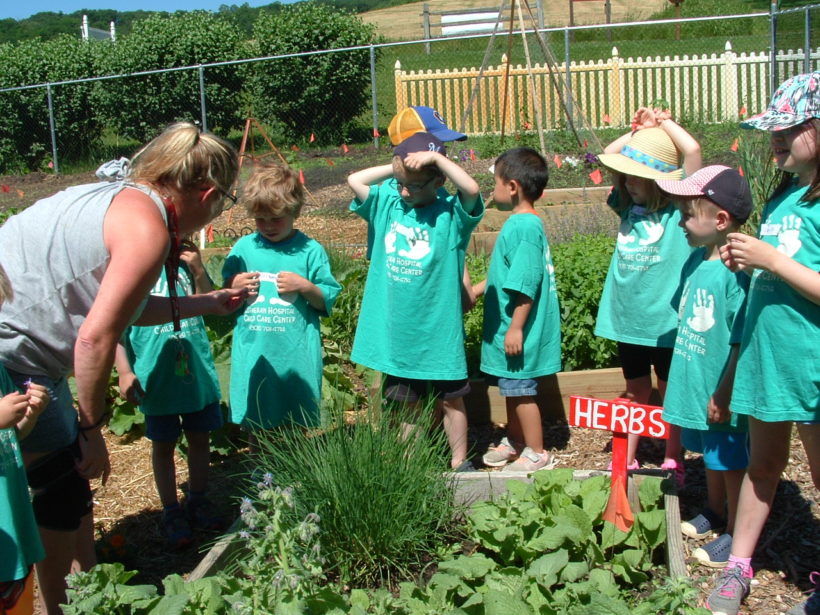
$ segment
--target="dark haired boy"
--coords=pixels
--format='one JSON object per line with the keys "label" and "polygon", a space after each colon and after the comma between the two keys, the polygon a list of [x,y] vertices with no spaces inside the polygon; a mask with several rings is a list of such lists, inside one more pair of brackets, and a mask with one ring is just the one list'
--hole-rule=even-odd
{"label": "dark haired boy", "polygon": [[[469,391],[464,344],[461,284],[466,251],[471,233],[483,215],[484,207],[477,184],[462,168],[446,157],[443,143],[431,133],[417,132],[396,146],[392,163],[362,170],[348,176],[348,183],[356,196],[349,208],[368,222],[368,256],[371,260],[351,357],[353,361],[384,373],[384,398],[417,413],[429,396],[434,397],[437,411],[442,411],[444,428],[451,448],[451,467],[457,470],[473,469],[467,457],[467,419],[462,397]],[[456,186],[458,192],[452,196],[442,188],[447,178]],[[406,430],[411,430],[415,419],[407,419]]]}
{"label": "dark haired boy", "polygon": [[494,171],[495,179],[494,200],[500,210],[513,212],[502,228],[494,247],[487,279],[472,288],[476,296],[485,294],[481,370],[496,379],[501,395],[505,397],[508,422],[508,436],[483,456],[484,465],[494,467],[507,465],[508,470],[529,472],[554,465],[554,458],[544,449],[541,414],[536,400],[538,377],[558,372],[561,367],[560,313],[550,252],[542,221],[532,206],[542,194],[548,180],[547,162],[532,148],[521,147],[506,151],[496,161]]}
{"label": "dark haired boy", "polygon": [[734,334],[742,327],[743,306],[748,286],[748,276],[730,271],[721,261],[718,249],[727,243],[727,235],[738,230],[752,212],[752,196],[747,182],[735,169],[715,164],[701,169],[684,180],[655,180],[661,190],[677,202],[681,215],[680,224],[690,245],[697,248],[683,266],[678,290],[672,300],[678,311],[679,322],[664,402],[664,419],[671,424],[681,426],[681,442],[688,451],[702,453],[706,471],[707,497],[706,507],[696,517],[682,523],[681,532],[693,538],[705,538],[724,528],[726,532],[692,552],[696,559],[710,567],[725,567],[731,550],[733,525],[741,484],[748,462],[746,416],[729,413],[729,406],[738,351]]}

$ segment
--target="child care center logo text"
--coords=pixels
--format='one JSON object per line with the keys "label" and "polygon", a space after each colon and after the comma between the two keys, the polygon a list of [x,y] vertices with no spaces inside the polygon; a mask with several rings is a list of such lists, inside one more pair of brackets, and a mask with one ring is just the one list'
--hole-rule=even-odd
{"label": "child care center logo text", "polygon": [[414,277],[422,276],[424,271],[421,260],[430,254],[431,249],[428,230],[418,227],[409,227],[397,222],[392,222],[389,232],[385,236],[386,268],[387,275],[394,281],[406,283],[410,283]]}

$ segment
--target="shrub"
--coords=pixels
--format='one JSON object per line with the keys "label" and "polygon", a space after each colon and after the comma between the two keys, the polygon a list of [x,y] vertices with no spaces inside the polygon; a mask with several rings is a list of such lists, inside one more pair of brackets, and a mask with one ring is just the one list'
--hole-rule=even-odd
{"label": "shrub", "polygon": [[[151,16],[134,24],[132,33],[113,44],[97,45],[100,74],[119,74],[239,59],[240,32],[232,22],[206,11],[194,11]],[[200,119],[200,95],[198,70],[185,70],[95,83],[95,98],[100,112],[120,135],[144,142],[155,136],[161,127],[178,120],[192,121]],[[239,93],[242,85],[234,66],[208,68],[205,72],[208,129],[225,133],[240,122]]]}
{"label": "shrub", "polygon": [[[52,145],[46,87],[27,89],[0,93],[0,173],[23,173],[44,168],[51,159]],[[73,37],[66,35],[49,41],[31,40],[16,45],[8,44],[0,46],[0,88],[60,81],[86,77],[93,72],[93,47]],[[52,86],[52,99],[57,140],[61,158],[74,159],[87,153],[100,136],[100,123],[90,103],[91,86],[87,84]]]}
{"label": "shrub", "polygon": [[593,335],[595,322],[605,279],[614,248],[614,239],[602,234],[576,235],[571,242],[551,246],[561,310],[562,348],[564,370],[592,369],[613,366],[616,362],[616,342]]}
{"label": "shrub", "polygon": [[[298,429],[257,433],[260,451],[254,476],[270,473],[281,488],[293,487],[294,513],[299,520],[313,512],[319,515],[322,524],[321,545],[326,559],[325,571],[338,576],[342,583],[366,584],[407,579],[447,540],[451,531],[454,508],[452,487],[442,474],[445,466],[441,451],[447,450],[446,437],[441,429],[432,429],[428,419],[420,418],[416,436],[406,437],[401,421],[388,412],[358,413],[351,424],[346,424],[342,412],[331,410],[330,425],[320,433],[305,433]],[[431,417],[433,412],[422,412],[421,417]]]}
{"label": "shrub", "polygon": [[[265,122],[280,123],[286,136],[294,139],[312,132],[320,142],[336,142],[345,136],[352,120],[366,109],[370,96],[369,50],[346,51],[260,62],[245,67],[246,83],[252,93],[255,116]],[[343,10],[315,2],[300,2],[283,8],[279,12],[262,11],[254,26],[254,38],[248,45],[248,57],[261,57],[372,44],[376,41],[375,28]]]}

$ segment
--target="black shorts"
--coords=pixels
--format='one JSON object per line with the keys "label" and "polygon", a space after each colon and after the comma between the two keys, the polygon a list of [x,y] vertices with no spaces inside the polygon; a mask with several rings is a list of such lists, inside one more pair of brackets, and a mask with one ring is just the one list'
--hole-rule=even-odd
{"label": "black shorts", "polygon": [[667,382],[673,353],[673,348],[664,348],[644,346],[618,342],[618,350],[624,376],[626,381],[651,375],[651,369],[653,365],[656,375],[659,380]]}
{"label": "black shorts", "polygon": [[383,396],[385,400],[403,403],[415,403],[427,398],[448,400],[462,397],[471,391],[468,379],[456,380],[422,380],[403,378],[385,374],[383,389]]}
{"label": "black shorts", "polygon": [[82,517],[91,513],[93,508],[92,495],[89,481],[81,476],[76,469],[76,463],[81,457],[79,444],[76,440],[73,445],[48,454],[38,459],[27,468],[27,477],[33,496],[32,501],[36,522],[40,528],[63,531],[74,531],[79,529]]}

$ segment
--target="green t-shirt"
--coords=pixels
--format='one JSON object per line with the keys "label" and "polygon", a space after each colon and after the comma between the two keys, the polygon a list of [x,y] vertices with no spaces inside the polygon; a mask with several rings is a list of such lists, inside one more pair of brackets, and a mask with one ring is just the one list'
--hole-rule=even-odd
{"label": "green t-shirt", "polygon": [[[181,320],[179,333],[174,332],[172,323],[154,326],[133,326],[129,328],[126,346],[130,363],[145,393],[140,409],[144,414],[154,416],[173,415],[197,412],[214,403],[218,403],[221,397],[219,385],[206,328],[202,317],[193,317]],[[193,285],[187,268],[181,262],[176,287],[178,296],[187,296],[193,294]],[[169,297],[168,284],[164,268],[162,273],[151,292],[152,296]]]}
{"label": "green t-shirt", "polygon": [[[44,557],[44,552],[32,508],[26,475],[15,428],[0,429],[0,555],[0,582],[12,581],[24,578],[27,574],[30,566]],[[0,397],[18,391],[4,367],[0,363]]]}
{"label": "green t-shirt", "polygon": [[[684,234],[678,226],[680,215],[675,205],[671,204],[651,214],[642,206],[632,204],[620,213],[621,219],[616,246],[607,275],[597,317],[595,335],[621,342],[645,346],[670,348],[674,346],[677,323],[677,314],[671,303],[679,278],[681,268],[691,252]],[[611,207],[618,203],[618,190],[613,190],[608,201]]]}
{"label": "green t-shirt", "polygon": [[[560,314],[553,267],[549,247],[541,219],[535,214],[513,214],[504,224],[493,249],[485,292],[483,330],[481,357],[481,370],[487,374],[507,378],[532,378],[558,372],[561,366]],[[533,303],[524,328],[523,352],[515,357],[507,356],[504,349],[504,339],[510,324],[519,293],[531,298]]]}
{"label": "green t-shirt", "polygon": [[748,276],[742,273],[733,273],[719,260],[703,260],[705,250],[701,248],[694,252],[684,265],[680,278],[680,284],[673,302],[679,305],[679,323],[664,403],[663,418],[669,423],[696,430],[733,431],[746,432],[747,422],[744,416],[732,413],[731,422],[719,424],[708,423],[706,410],[709,399],[719,384],[731,351],[730,341],[731,333],[736,321],[742,320]]}
{"label": "green t-shirt", "polygon": [[462,278],[465,254],[471,232],[484,214],[484,205],[480,198],[471,214],[465,211],[458,194],[452,196],[440,188],[436,202],[427,206],[415,208],[405,204],[399,194],[395,180],[391,178],[380,185],[372,185],[364,203],[355,198],[349,208],[368,222],[370,264],[351,357],[353,361],[393,376],[425,380],[459,380],[467,377],[462,314]]}
{"label": "green t-shirt", "polygon": [[[732,400],[732,411],[749,415],[763,421],[820,421],[820,363],[817,359],[820,346],[820,307],[801,295],[779,277],[762,270],[756,270],[752,276]],[[760,239],[774,246],[781,252],[816,272],[820,271],[820,200],[805,202],[800,200],[808,188],[795,186],[768,203],[764,209],[759,230]]]}
{"label": "green t-shirt", "polygon": [[[298,231],[289,240],[273,243],[257,232],[242,238],[234,245],[225,262],[222,273],[225,280],[239,273],[260,272],[259,295],[254,303],[245,307],[238,317],[233,337],[230,391],[231,421],[252,428],[270,428],[289,423],[311,426],[318,426],[323,366],[320,317],[329,314],[341,288],[332,275],[326,252],[319,243]],[[276,283],[277,275],[283,271],[298,274],[316,285],[324,295],[325,311],[318,311],[299,293],[278,294]]]}

